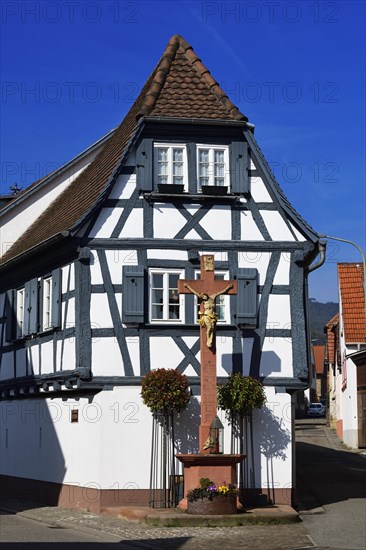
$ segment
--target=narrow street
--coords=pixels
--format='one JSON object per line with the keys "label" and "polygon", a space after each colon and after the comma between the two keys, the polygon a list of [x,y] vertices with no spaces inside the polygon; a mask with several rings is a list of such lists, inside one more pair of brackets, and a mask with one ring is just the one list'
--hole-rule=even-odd
{"label": "narrow street", "polygon": [[324,419],[307,419],[296,421],[297,498],[299,505],[298,509],[306,529],[317,546],[333,549],[366,550],[366,454],[362,452],[353,452],[346,449],[337,438],[334,432],[327,427]]}

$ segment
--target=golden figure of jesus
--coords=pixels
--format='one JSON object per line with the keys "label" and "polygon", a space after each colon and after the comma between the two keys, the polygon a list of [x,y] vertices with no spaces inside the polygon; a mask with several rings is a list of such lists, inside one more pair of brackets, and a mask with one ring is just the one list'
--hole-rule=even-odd
{"label": "golden figure of jesus", "polygon": [[226,286],[223,290],[214,294],[210,295],[206,293],[200,293],[193,289],[188,283],[184,283],[184,287],[186,288],[200,299],[203,304],[203,312],[201,309],[199,312],[199,317],[198,321],[200,325],[206,327],[207,345],[208,348],[212,349],[214,345],[214,334],[215,328],[218,318],[216,311],[216,298],[221,295],[224,294],[234,287],[233,286],[232,282]]}

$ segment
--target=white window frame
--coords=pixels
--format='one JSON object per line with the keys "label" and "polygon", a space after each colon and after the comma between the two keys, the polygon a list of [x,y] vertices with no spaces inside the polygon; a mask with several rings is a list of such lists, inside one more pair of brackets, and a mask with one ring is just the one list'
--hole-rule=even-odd
{"label": "white window frame", "polygon": [[42,308],[41,331],[46,331],[52,329],[52,277],[46,277],[42,279]]}
{"label": "white window frame", "polygon": [[[155,324],[167,323],[172,324],[181,324],[185,322],[184,298],[183,294],[179,295],[179,309],[180,319],[169,319],[169,274],[179,275],[179,278],[184,278],[184,269],[152,268],[149,271],[149,322]],[[155,274],[163,275],[163,319],[154,319],[152,315],[152,308],[153,304],[152,299],[152,276]]]}
{"label": "white window frame", "polygon": [[25,313],[25,287],[17,290],[16,293],[16,338],[22,338],[24,335]]}
{"label": "white window frame", "polygon": [[200,150],[209,150],[209,170],[208,177],[209,181],[203,185],[216,186],[215,180],[214,161],[214,155],[215,151],[224,151],[224,183],[218,186],[229,186],[230,182],[229,161],[229,145],[197,144],[197,178],[198,190],[201,190],[200,169],[199,154]]}
{"label": "white window frame", "polygon": [[173,178],[173,149],[183,149],[183,179],[184,191],[187,191],[188,187],[188,173],[187,150],[186,145],[182,143],[162,142],[155,142],[154,145],[154,186],[156,189],[159,184],[158,177],[159,177],[158,170],[158,149],[163,148],[168,150],[168,180],[167,185],[170,185],[174,183]]}
{"label": "white window frame", "polygon": [[[232,323],[231,322],[230,299],[230,295],[226,294],[222,294],[216,298],[216,313],[218,313],[218,308],[221,304],[224,308],[224,315],[223,319],[218,319],[217,324],[223,325]],[[217,276],[221,277],[222,275],[222,280],[230,280],[230,276],[229,271],[221,270],[215,270],[215,280]],[[198,310],[199,306],[198,299],[195,295],[194,300],[195,322],[198,323]],[[200,274],[200,270],[196,270],[194,276],[196,280]]]}

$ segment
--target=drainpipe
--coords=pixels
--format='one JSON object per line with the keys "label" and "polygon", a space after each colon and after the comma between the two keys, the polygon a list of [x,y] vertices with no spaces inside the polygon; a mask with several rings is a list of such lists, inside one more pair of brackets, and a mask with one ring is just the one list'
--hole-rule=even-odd
{"label": "drainpipe", "polygon": [[319,253],[319,260],[315,263],[309,266],[308,270],[308,274],[309,273],[317,269],[323,265],[325,261],[326,257],[326,247],[327,243],[324,241],[319,241],[318,245]]}

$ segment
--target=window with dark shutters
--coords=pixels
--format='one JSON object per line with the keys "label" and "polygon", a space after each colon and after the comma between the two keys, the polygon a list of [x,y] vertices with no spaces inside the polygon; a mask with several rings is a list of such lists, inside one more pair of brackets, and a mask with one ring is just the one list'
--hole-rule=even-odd
{"label": "window with dark shutters", "polygon": [[125,323],[140,323],[144,322],[144,269],[140,266],[123,266],[123,287],[122,291],[123,295],[122,302],[122,321]]}
{"label": "window with dark shutters", "polygon": [[[6,340],[9,341],[45,331],[51,329],[56,329],[61,327],[61,268],[52,271],[52,277],[36,278],[26,282],[23,288],[17,289],[11,289],[6,292]],[[51,281],[51,287],[48,295],[49,301],[47,316],[47,322],[45,322],[45,308],[44,281]]]}
{"label": "window with dark shutters", "polygon": [[250,325],[252,326],[257,324],[257,306],[258,302],[257,293],[257,284],[258,274],[257,269],[251,268],[239,268],[237,278],[238,283],[237,306],[237,323],[240,324]]}

